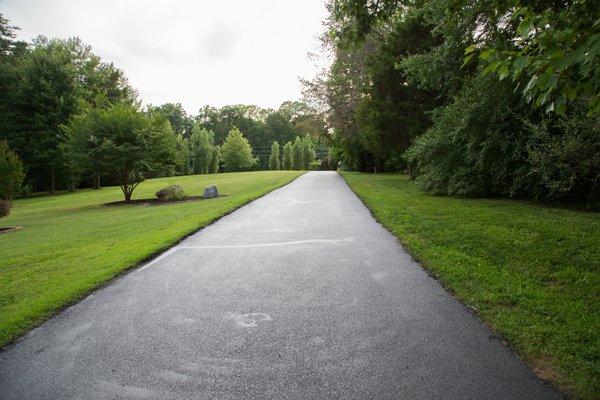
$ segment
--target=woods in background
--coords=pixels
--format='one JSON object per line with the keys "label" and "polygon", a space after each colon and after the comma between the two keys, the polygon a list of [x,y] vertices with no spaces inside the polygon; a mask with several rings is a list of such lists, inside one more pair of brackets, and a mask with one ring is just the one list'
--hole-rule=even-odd
{"label": "woods in background", "polygon": [[541,1],[466,1],[330,0],[327,5],[329,13],[323,38],[324,48],[334,57],[333,65],[313,80],[305,82],[305,97],[325,114],[331,131],[330,142],[345,168],[366,171],[408,171],[420,188],[431,193],[524,198],[547,202],[574,203],[596,208],[600,200],[600,69],[597,64],[600,51],[599,2],[581,0],[566,3]]}
{"label": "woods in background", "polygon": [[[321,114],[303,102],[286,101],[276,110],[247,105],[232,105],[219,108],[205,106],[195,115],[188,115],[180,104],[167,103],[162,105],[142,107],[136,91],[130,85],[123,71],[94,54],[78,37],[65,40],[39,37],[28,43],[15,40],[15,28],[0,14],[0,139],[6,142],[6,154],[15,154],[20,159],[25,176],[18,195],[25,195],[32,191],[48,191],[52,193],[59,189],[74,189],[80,186],[99,188],[107,184],[122,186],[126,199],[141,180],[153,177],[269,168],[270,149],[273,142],[285,143],[299,137],[306,141],[319,143],[326,128]],[[229,145],[239,142],[239,135],[251,147]],[[327,158],[327,150],[321,147],[320,155]]]}

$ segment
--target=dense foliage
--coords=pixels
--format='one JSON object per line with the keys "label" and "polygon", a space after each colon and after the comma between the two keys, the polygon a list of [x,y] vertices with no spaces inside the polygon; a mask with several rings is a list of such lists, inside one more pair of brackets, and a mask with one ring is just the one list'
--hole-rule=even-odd
{"label": "dense foliage", "polygon": [[0,141],[0,217],[8,215],[14,195],[19,193],[24,176],[22,163],[20,159],[8,146],[7,141]]}
{"label": "dense foliage", "polygon": [[96,108],[73,118],[66,128],[65,155],[72,161],[74,170],[85,170],[90,168],[113,178],[122,189],[126,201],[130,201],[132,193],[139,184],[146,179],[154,176],[171,175],[175,158],[176,144],[171,126],[167,120],[159,116],[150,117],[131,106],[120,104],[104,109]]}
{"label": "dense foliage", "polygon": [[431,193],[515,197],[550,202],[568,202],[596,208],[600,202],[600,161],[596,154],[600,144],[599,103],[600,11],[597,2],[582,0],[568,2],[474,1],[330,0],[327,4],[330,13],[323,38],[324,49],[334,57],[331,67],[305,85],[305,96],[326,118],[329,131],[328,139],[343,168],[372,172],[407,170],[421,188]]}
{"label": "dense foliage", "polygon": [[237,128],[233,128],[226,137],[221,149],[222,159],[226,172],[233,172],[247,170],[253,167],[257,160],[253,157],[253,151],[249,141],[244,136],[242,132]]}

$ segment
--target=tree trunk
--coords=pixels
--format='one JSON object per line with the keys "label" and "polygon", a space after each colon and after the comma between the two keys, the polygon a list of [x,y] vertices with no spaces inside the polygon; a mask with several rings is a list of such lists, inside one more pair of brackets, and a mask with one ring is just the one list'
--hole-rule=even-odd
{"label": "tree trunk", "polygon": [[100,181],[101,177],[99,172],[95,172],[97,173],[94,176],[93,185],[93,189],[96,190],[100,189],[101,187],[101,183]]}
{"label": "tree trunk", "polygon": [[125,197],[125,201],[128,202],[132,201],[131,200],[132,192],[131,192],[127,190],[127,191],[124,192]]}

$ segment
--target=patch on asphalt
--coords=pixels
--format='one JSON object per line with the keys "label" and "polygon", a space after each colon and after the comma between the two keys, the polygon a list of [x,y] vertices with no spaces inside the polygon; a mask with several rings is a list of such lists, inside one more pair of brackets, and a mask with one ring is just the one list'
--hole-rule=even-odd
{"label": "patch on asphalt", "polygon": [[259,324],[272,321],[272,317],[267,314],[263,313],[252,313],[244,314],[232,313],[228,313],[226,318],[234,321],[238,325],[245,327],[257,327]]}

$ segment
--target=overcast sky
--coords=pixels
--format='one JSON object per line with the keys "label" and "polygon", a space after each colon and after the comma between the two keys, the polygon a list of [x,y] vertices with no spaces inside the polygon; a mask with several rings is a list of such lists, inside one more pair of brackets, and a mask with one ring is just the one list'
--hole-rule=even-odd
{"label": "overcast sky", "polygon": [[124,71],[144,102],[156,105],[166,102],[180,102],[189,113],[195,113],[202,105],[255,104],[264,107],[276,107],[285,100],[291,100],[300,98],[300,85],[298,77],[311,77],[315,72],[315,61],[308,58],[307,53],[318,49],[318,36],[322,29],[321,22],[325,16],[324,0],[130,0],[0,0],[0,12],[15,25],[20,27],[19,39],[28,40],[38,35],[63,38],[78,36],[106,61],[111,61]]}

